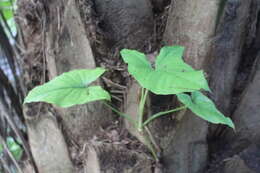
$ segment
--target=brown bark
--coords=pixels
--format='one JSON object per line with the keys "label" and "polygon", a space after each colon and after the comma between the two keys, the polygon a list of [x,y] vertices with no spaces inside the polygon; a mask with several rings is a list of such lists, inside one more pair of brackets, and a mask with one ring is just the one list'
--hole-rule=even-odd
{"label": "brown bark", "polygon": [[103,31],[107,40],[110,42],[107,46],[113,49],[118,48],[128,48],[142,50],[148,50],[151,42],[154,24],[153,19],[152,7],[149,0],[133,0],[129,1],[121,0],[112,0],[108,1],[98,0],[94,0],[95,4],[96,12],[100,15],[102,20],[101,22]]}
{"label": "brown bark", "polygon": [[24,106],[24,115],[25,115],[28,134],[30,147],[39,173],[51,172],[56,173],[73,173],[73,166],[71,161],[69,155],[66,142],[65,143],[64,137],[60,129],[55,116],[55,112],[53,109],[52,111],[48,110],[47,106],[43,106],[40,104],[36,105],[34,102],[34,105]]}
{"label": "brown bark", "polygon": [[[151,127],[153,133],[164,151],[163,155],[163,159],[165,163],[165,172],[169,172],[187,173],[185,172],[199,173],[203,171],[207,164],[207,159],[208,155],[206,138],[208,125],[205,121],[197,117],[189,111],[181,112],[179,116],[175,114],[176,118],[172,120],[166,118],[158,123],[154,123],[155,127]],[[207,53],[209,52],[210,40],[215,31],[216,21],[217,18],[219,5],[217,0],[212,1],[200,0],[192,0],[188,1],[172,1],[167,22],[166,29],[164,35],[164,40],[167,45],[182,45],[186,48],[184,57],[185,61],[197,69],[201,69],[208,58]],[[164,134],[162,139],[160,134]],[[161,131],[158,133],[158,128]]]}
{"label": "brown bark", "polygon": [[[34,66],[39,65],[39,71],[35,71],[30,67],[24,70],[29,73],[29,78],[36,78],[37,81],[30,81],[33,82],[26,87],[34,85],[34,82],[40,83],[39,79],[42,75],[44,82],[46,79],[45,70],[48,70],[51,78],[60,73],[77,68],[95,68],[94,60],[86,37],[81,36],[86,34],[82,30],[82,23],[80,26],[79,16],[76,10],[75,4],[70,3],[74,1],[68,1],[68,4],[62,4],[62,2],[54,2],[47,4],[21,4],[22,8],[28,9],[28,11],[21,13],[26,16],[30,12],[36,15],[39,15],[36,11],[31,11],[34,9],[29,6],[34,5],[41,10],[41,18],[39,17],[37,22],[41,23],[41,32],[29,36],[28,33],[33,32],[38,25],[31,25],[24,27],[24,32],[28,39],[32,38],[41,38],[42,40],[29,41],[25,40],[29,48],[36,48],[31,53],[28,49],[28,57],[25,57],[24,61],[30,62]],[[40,173],[41,172],[73,172],[73,167],[67,151],[67,144],[65,143],[63,135],[57,123],[56,117],[61,116],[65,123],[66,130],[69,130],[70,138],[77,140],[78,144],[82,144],[85,139],[92,137],[97,130],[96,129],[110,118],[109,113],[97,103],[93,103],[92,105],[84,106],[73,110],[61,112],[66,115],[60,115],[47,111],[47,113],[41,112],[41,108],[30,107],[30,109],[40,109],[33,115],[29,115],[25,112],[25,118],[29,117],[34,120],[27,121],[29,139],[32,152]],[[43,52],[40,56],[43,60],[42,64],[36,60],[34,55],[40,53]],[[68,29],[67,24],[77,27]],[[58,14],[60,18],[53,18]],[[37,76],[40,70],[41,72],[41,76]],[[65,11],[60,10],[65,6]],[[29,17],[28,22],[33,22]],[[71,116],[74,110],[75,116]],[[49,159],[54,157],[55,161]],[[61,35],[63,40],[59,40]],[[41,118],[37,119],[39,114]],[[58,9],[51,7],[55,7],[58,6]],[[61,19],[63,23],[59,23]],[[88,118],[90,114],[92,118]],[[96,114],[94,114],[99,111],[102,111]],[[104,111],[107,114],[104,116]],[[57,69],[56,64],[59,68]]]}
{"label": "brown bark", "polygon": [[246,40],[247,27],[249,18],[250,8],[252,1],[231,1],[226,3],[223,17],[219,24],[215,38],[213,42],[211,51],[209,55],[211,61],[210,72],[210,86],[212,90],[214,100],[221,111],[225,114],[230,115],[230,104],[232,97],[232,93],[234,88],[234,84],[236,76],[238,69],[239,63],[241,59],[242,50]]}
{"label": "brown bark", "polygon": [[[256,140],[257,133],[254,131],[254,138],[252,132],[256,129],[256,125],[249,125],[246,121],[257,122],[252,112],[256,112],[257,106],[254,101],[258,102],[255,97],[257,93],[251,89],[248,91],[252,86],[255,90],[259,84],[250,81],[257,78],[257,58],[255,58],[258,54],[258,43],[259,35],[257,31],[259,26],[257,23],[259,10],[259,1],[252,1],[247,1],[249,2],[241,1],[227,1],[223,17],[218,28],[216,35],[216,39],[213,44],[211,53],[210,55],[213,59],[211,67],[212,70],[210,83],[213,93],[212,97],[215,101],[217,105],[224,114],[228,115],[232,114],[233,119],[236,126],[239,130],[234,133],[231,129],[226,129],[225,132],[226,139],[238,147],[238,150],[234,148],[235,153],[252,143],[248,143],[246,139]],[[216,126],[211,126],[211,130],[209,136],[212,137],[222,135],[223,128],[218,128],[216,131]],[[252,69],[252,65],[255,60],[254,67]],[[246,137],[243,141],[242,136]],[[236,142],[235,138],[240,139]],[[247,116],[249,115],[253,115],[253,117]],[[248,77],[251,72],[251,77]]]}
{"label": "brown bark", "polygon": [[124,145],[118,145],[108,144],[95,141],[97,142],[92,142],[88,149],[88,153],[87,154],[88,156],[86,164],[86,169],[87,173],[100,173],[107,172],[120,173],[124,172],[137,173],[152,173],[152,161],[149,157],[149,156],[143,153],[139,153],[135,151],[127,149]]}
{"label": "brown bark", "polygon": [[260,117],[259,109],[260,97],[259,98],[260,93],[259,89],[260,83],[260,56],[258,56],[254,64],[254,67],[252,71],[250,79],[249,78],[249,83],[242,96],[240,103],[239,103],[237,108],[233,115],[233,119],[235,124],[236,124],[236,133],[227,133],[226,137],[230,143],[231,142],[233,147],[232,148],[235,152],[239,152],[247,147],[252,144],[256,144],[260,147],[260,135],[259,131]]}
{"label": "brown bark", "polygon": [[[210,142],[211,147],[219,149],[219,144],[226,143],[224,147],[229,149],[221,156],[223,160],[221,163],[225,166],[223,168],[219,168],[212,172],[229,172],[231,169],[240,172],[258,172],[260,168],[252,166],[257,162],[257,156],[252,155],[252,150],[257,151],[259,147],[256,147],[259,143],[258,123],[259,119],[258,108],[259,110],[257,88],[259,88],[258,70],[259,52],[258,39],[259,41],[259,20],[258,16],[259,10],[259,1],[251,1],[227,1],[223,16],[217,31],[216,38],[213,44],[213,50],[210,55],[212,56],[214,60],[212,65],[211,86],[213,90],[213,96],[219,108],[227,115],[233,114],[232,115],[236,129],[235,133],[229,129],[218,128],[216,131],[216,126],[211,126],[210,140],[211,139],[218,136],[217,140],[222,142]],[[224,162],[227,158],[229,162]],[[226,145],[228,143],[231,145]]]}
{"label": "brown bark", "polygon": [[[49,29],[46,35],[46,44],[48,52],[47,57],[46,55],[48,69],[51,78],[62,73],[75,69],[92,69],[96,67],[92,51],[88,40],[86,36],[86,32],[83,24],[81,20],[77,6],[73,0],[64,1],[64,11],[58,10],[54,10],[56,6],[62,6],[56,3],[50,4],[49,5],[50,12],[49,17],[53,19],[48,26]],[[99,128],[107,126],[112,119],[111,112],[100,102],[77,106],[67,109],[59,109],[62,115],[61,117],[68,133],[79,145],[83,145],[86,140],[92,138],[97,133]],[[62,17],[59,24],[58,18],[54,18],[58,14]]]}

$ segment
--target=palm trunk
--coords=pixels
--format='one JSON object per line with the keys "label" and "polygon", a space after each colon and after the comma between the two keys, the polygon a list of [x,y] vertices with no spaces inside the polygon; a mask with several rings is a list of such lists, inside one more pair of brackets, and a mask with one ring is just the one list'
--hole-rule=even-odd
{"label": "palm trunk", "polygon": [[[154,55],[161,45],[182,45],[186,47],[184,60],[195,68],[206,70],[212,90],[211,96],[223,112],[232,116],[237,126],[238,134],[221,126],[211,125],[194,115],[189,111],[185,111],[155,120],[149,127],[157,147],[156,151],[161,151],[160,162],[153,165],[152,158],[146,147],[139,142],[147,144],[144,139],[147,134],[141,134],[137,131],[126,121],[115,126],[115,122],[122,122],[99,102],[67,109],[62,109],[43,104],[31,104],[24,107],[30,145],[39,172],[79,172],[83,171],[91,173],[108,172],[133,172],[156,173],[160,171],[167,173],[198,173],[223,170],[228,173],[229,167],[223,160],[234,155],[239,152],[244,151],[244,156],[258,148],[251,145],[259,144],[260,134],[256,131],[260,115],[257,111],[259,100],[257,87],[259,87],[259,65],[258,56],[259,25],[258,21],[259,1],[226,0],[188,0],[184,1],[178,0],[134,0],[130,1],[120,0],[78,0],[48,1],[40,0],[35,3],[31,1],[21,0],[18,5],[19,9],[18,13],[24,20],[19,23],[23,30],[27,52],[23,58],[26,84],[28,90],[64,72],[74,69],[103,66],[109,69],[106,75],[98,82],[111,91],[114,104],[135,118],[138,108],[139,88],[136,84],[126,73],[126,68],[119,57],[119,51],[123,48],[136,49]],[[171,96],[155,96],[150,94],[146,109],[147,113],[154,113],[176,105],[176,99]],[[214,140],[225,140],[232,149],[232,155],[225,154],[221,157],[212,160],[212,155],[219,152],[221,148]],[[239,155],[239,165],[249,170],[255,170],[243,162],[245,158]],[[239,78],[243,75],[249,76],[246,81],[238,87]],[[123,130],[126,129],[140,141],[138,142]],[[215,160],[220,162],[219,166],[212,165]],[[246,144],[241,144],[241,139],[246,140]],[[252,55],[253,59],[245,60]],[[242,62],[246,62],[248,66],[244,66]],[[238,161],[234,157],[230,160]],[[249,54],[248,49],[254,53]],[[237,97],[241,96],[239,103]],[[246,68],[243,73],[239,72]],[[253,60],[255,65],[253,69]]]}

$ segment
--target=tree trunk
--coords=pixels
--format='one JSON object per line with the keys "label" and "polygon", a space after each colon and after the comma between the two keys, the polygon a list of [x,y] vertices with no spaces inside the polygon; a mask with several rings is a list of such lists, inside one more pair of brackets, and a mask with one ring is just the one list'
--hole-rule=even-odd
{"label": "tree trunk", "polygon": [[[26,53],[23,57],[24,80],[28,90],[51,79],[64,72],[75,69],[89,69],[102,66],[110,70],[97,83],[101,84],[112,93],[112,103],[135,119],[138,111],[139,87],[135,81],[126,73],[126,68],[119,56],[119,51],[123,48],[137,49],[153,56],[157,54],[161,45],[182,45],[186,48],[184,57],[185,61],[195,68],[206,70],[212,91],[209,95],[216,103],[219,109],[227,115],[231,115],[235,123],[237,130],[236,134],[230,129],[215,125],[210,125],[189,111],[183,111],[155,120],[148,127],[154,139],[150,144],[145,139],[149,133],[141,134],[126,121],[122,121],[99,102],[63,109],[40,103],[25,104],[23,112],[25,116],[31,150],[39,172],[51,172],[55,173],[66,172],[79,172],[98,173],[107,172],[156,173],[160,172],[173,173],[229,172],[232,167],[239,173],[259,171],[259,166],[253,166],[260,156],[250,154],[259,151],[260,146],[259,121],[259,74],[259,20],[258,16],[260,1],[256,0],[214,0],[210,1],[204,0],[134,0],[129,1],[121,0],[74,0],[52,1],[39,0],[35,1],[19,0],[18,5],[19,24],[22,30],[27,48]],[[157,96],[150,94],[146,110],[147,114],[163,111],[179,104],[173,96]],[[155,145],[157,152],[161,154],[159,162],[154,162],[147,148],[151,145]],[[220,152],[225,154],[214,157]],[[227,158],[231,160],[225,162]]]}

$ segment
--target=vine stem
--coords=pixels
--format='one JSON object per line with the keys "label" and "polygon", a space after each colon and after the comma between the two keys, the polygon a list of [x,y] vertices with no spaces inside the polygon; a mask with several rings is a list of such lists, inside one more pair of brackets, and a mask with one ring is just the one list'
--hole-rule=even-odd
{"label": "vine stem", "polygon": [[[150,122],[157,118],[161,116],[166,115],[170,113],[186,109],[186,106],[184,106],[170,110],[162,112],[157,113],[153,115],[145,121],[143,123],[144,112],[144,108],[148,93],[148,90],[144,88],[142,88],[141,93],[141,97],[139,107],[138,117],[138,121],[133,120],[130,116],[126,114],[121,112],[106,102],[104,100],[102,103],[120,116],[124,117],[125,118],[141,133],[144,138],[145,142],[152,154],[156,161],[158,161],[158,157],[157,155],[154,147],[157,147],[157,145],[155,145],[155,141],[153,139],[152,135],[148,129],[147,126]],[[148,134],[148,136],[145,135],[143,129],[145,128]]]}
{"label": "vine stem", "polygon": [[[157,163],[159,160],[159,159],[157,155],[157,153],[155,149],[155,145],[153,143],[151,139],[151,135],[150,137],[149,133],[147,137],[142,131],[141,134],[143,137],[145,144],[148,148],[150,151],[152,155],[156,161]],[[147,133],[149,132],[148,130]]]}
{"label": "vine stem", "polygon": [[137,125],[137,122],[132,119],[131,116],[130,116],[126,114],[121,112],[109,104],[104,101],[102,103],[116,113],[120,116],[122,116],[122,117],[127,119],[128,121],[132,123],[132,124],[136,129]]}
{"label": "vine stem", "polygon": [[141,94],[141,98],[139,106],[138,119],[138,131],[141,132],[143,131],[143,124],[144,108],[148,92],[148,90],[144,88],[142,88]]}
{"label": "vine stem", "polygon": [[166,115],[170,113],[182,110],[188,108],[185,106],[181,106],[183,107],[180,107],[170,110],[162,112],[157,113],[148,118],[142,125],[143,125],[143,127],[150,123],[151,121],[161,116]]}

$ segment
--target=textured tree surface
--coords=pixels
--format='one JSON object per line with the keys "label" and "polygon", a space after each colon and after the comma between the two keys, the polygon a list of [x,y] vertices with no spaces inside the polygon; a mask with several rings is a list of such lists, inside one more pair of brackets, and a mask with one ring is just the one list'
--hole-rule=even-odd
{"label": "textured tree surface", "polygon": [[[186,47],[184,58],[186,62],[196,69],[205,69],[212,92],[207,94],[213,99],[220,110],[227,116],[231,117],[236,127],[236,133],[229,128],[223,126],[210,124],[186,110],[163,117],[152,122],[148,127],[149,131],[141,134],[131,126],[129,122],[116,116],[99,102],[63,109],[40,103],[35,103],[24,105],[24,116],[28,130],[28,136],[31,152],[40,173],[50,172],[57,173],[63,172],[112,173],[161,173],[227,173],[231,172],[242,173],[260,172],[260,128],[260,53],[260,31],[259,18],[260,0],[185,0],[74,0],[52,1],[39,0],[35,1],[19,0],[17,15],[24,20],[18,20],[26,47],[23,57],[23,79],[27,92],[34,87],[47,81],[64,72],[75,69],[93,68],[100,66],[107,68],[107,73],[97,82],[109,90],[112,96],[112,104],[136,119],[140,94],[140,88],[126,71],[126,65],[122,63],[119,52],[122,48],[136,49],[148,54],[147,58],[152,62],[162,45],[181,45]],[[156,96],[150,93],[145,110],[145,118],[152,114],[170,109],[179,105],[175,97],[171,96]],[[147,148],[150,145],[154,145],[160,160],[156,162]],[[147,143],[144,139],[148,136],[150,131],[153,137],[152,143]]]}

